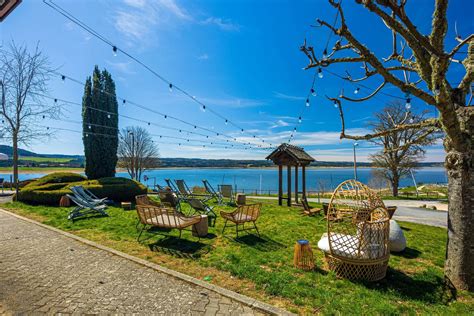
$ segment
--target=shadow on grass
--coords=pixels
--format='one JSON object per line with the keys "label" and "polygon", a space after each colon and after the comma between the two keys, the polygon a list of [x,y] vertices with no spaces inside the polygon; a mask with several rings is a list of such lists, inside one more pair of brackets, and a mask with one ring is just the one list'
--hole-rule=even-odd
{"label": "shadow on grass", "polygon": [[408,247],[406,247],[404,251],[400,252],[392,252],[391,254],[392,256],[403,257],[409,259],[413,259],[419,257],[421,254],[422,253],[418,250]]}
{"label": "shadow on grass", "polygon": [[280,249],[286,248],[287,246],[271,239],[269,237],[262,235],[261,237],[251,234],[240,236],[233,239],[237,242],[256,249],[262,252],[267,252],[276,251]]}
{"label": "shadow on grass", "polygon": [[402,297],[427,303],[436,304],[441,302],[446,303],[456,299],[456,292],[440,277],[428,271],[426,271],[410,276],[398,270],[388,267],[386,278],[377,282],[362,282],[367,288],[378,291],[396,293]]}
{"label": "shadow on grass", "polygon": [[178,257],[183,258],[196,259],[207,253],[211,250],[211,246],[197,241],[193,241],[170,236],[168,236],[159,240],[154,243],[149,244],[150,250],[157,251],[172,255]]}
{"label": "shadow on grass", "polygon": [[70,221],[72,222],[72,223],[85,220],[88,219],[102,218],[106,218],[110,216],[111,215],[105,215],[97,213],[93,213],[95,214],[89,214],[83,215],[76,217]]}

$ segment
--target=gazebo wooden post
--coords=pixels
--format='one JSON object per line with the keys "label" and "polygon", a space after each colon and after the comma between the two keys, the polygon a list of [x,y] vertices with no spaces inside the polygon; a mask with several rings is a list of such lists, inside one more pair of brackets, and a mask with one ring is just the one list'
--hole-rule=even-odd
{"label": "gazebo wooden post", "polygon": [[290,206],[291,206],[291,165],[288,165],[287,168],[287,201],[287,205]]}
{"label": "gazebo wooden post", "polygon": [[298,165],[295,165],[295,203],[298,203]]}
{"label": "gazebo wooden post", "polygon": [[305,173],[306,169],[304,164],[302,167],[302,185],[303,199],[306,199],[306,175]]}
{"label": "gazebo wooden post", "polygon": [[281,207],[282,205],[283,192],[282,181],[283,173],[282,169],[283,169],[282,165],[278,165],[278,173],[279,177],[278,184],[278,203]]}

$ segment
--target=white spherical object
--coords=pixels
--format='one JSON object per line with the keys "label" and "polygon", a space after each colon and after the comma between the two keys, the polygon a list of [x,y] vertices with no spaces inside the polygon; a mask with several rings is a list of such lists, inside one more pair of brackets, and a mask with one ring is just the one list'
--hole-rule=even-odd
{"label": "white spherical object", "polygon": [[395,220],[391,219],[390,222],[389,243],[389,247],[391,252],[400,252],[406,249],[406,239],[404,235],[403,231]]}

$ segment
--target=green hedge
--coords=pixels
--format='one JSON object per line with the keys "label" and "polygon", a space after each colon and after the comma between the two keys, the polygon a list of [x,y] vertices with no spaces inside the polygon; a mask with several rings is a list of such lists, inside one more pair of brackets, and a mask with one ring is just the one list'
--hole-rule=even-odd
{"label": "green hedge", "polygon": [[25,188],[29,187],[30,186],[40,186],[51,183],[67,183],[78,182],[82,181],[87,180],[87,178],[81,175],[76,173],[62,172],[55,172],[57,173],[52,173],[42,177],[26,185]]}
{"label": "green hedge", "polygon": [[66,194],[72,194],[70,187],[80,185],[89,190],[97,196],[101,198],[106,197],[117,202],[128,201],[133,201],[136,195],[144,194],[148,191],[143,184],[126,178],[104,178],[96,180],[84,180],[85,178],[81,176],[79,181],[59,182],[69,180],[77,180],[78,177],[71,177],[55,174],[51,174],[31,183],[23,188],[18,195],[18,201],[36,205],[53,205],[57,206],[62,196]]}

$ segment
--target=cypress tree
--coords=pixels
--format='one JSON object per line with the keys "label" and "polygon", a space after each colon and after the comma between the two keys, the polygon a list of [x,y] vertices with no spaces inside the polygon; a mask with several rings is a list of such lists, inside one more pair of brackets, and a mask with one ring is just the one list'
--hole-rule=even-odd
{"label": "cypress tree", "polygon": [[82,110],[83,122],[83,138],[85,158],[85,173],[89,179],[95,179],[115,176],[115,170],[117,162],[118,132],[118,105],[115,93],[115,84],[109,72],[105,69],[101,72],[96,65],[91,79],[89,76],[86,81],[83,99],[83,106]]}

